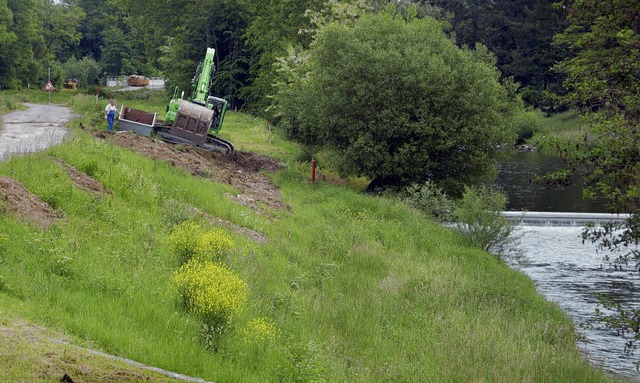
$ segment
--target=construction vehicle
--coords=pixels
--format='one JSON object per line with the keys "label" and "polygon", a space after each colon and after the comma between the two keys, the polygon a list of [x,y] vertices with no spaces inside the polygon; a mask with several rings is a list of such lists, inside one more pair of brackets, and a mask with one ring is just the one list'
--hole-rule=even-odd
{"label": "construction vehicle", "polygon": [[156,113],[150,113],[130,108],[122,107],[119,114],[118,130],[130,131],[147,136],[154,134],[163,140],[172,143],[188,144],[204,149],[218,151],[228,154],[234,153],[234,148],[231,143],[216,136],[222,127],[227,107],[227,101],[209,94],[210,88],[214,73],[214,61],[215,49],[207,48],[204,60],[199,64],[192,82],[191,96],[185,100],[183,91],[178,98],[179,90],[178,86],[174,89],[173,96],[168,106],[164,120],[159,120]]}
{"label": "construction vehicle", "polygon": [[151,83],[148,77],[136,75],[132,75],[127,77],[127,85],[130,86],[140,87],[147,86]]}
{"label": "construction vehicle", "polygon": [[79,80],[75,78],[71,79],[66,79],[64,83],[63,84],[63,90],[71,90],[76,91],[77,89],[79,84]]}

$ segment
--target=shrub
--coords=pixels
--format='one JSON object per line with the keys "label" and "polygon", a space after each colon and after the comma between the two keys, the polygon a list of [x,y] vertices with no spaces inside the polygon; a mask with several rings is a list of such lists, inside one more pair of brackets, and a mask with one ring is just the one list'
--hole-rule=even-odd
{"label": "shrub", "polygon": [[489,188],[471,188],[467,187],[461,200],[456,203],[453,212],[455,225],[472,243],[488,251],[501,256],[513,248],[517,239],[511,236],[517,223],[509,220],[503,216],[501,212],[506,209],[507,199],[503,193]]}
{"label": "shrub", "polygon": [[[444,32],[442,22],[430,17],[403,19],[390,9],[386,12],[362,13],[350,23],[329,22],[319,30],[311,47],[305,51],[291,49],[278,60],[276,86],[273,101],[274,113],[280,117],[282,127],[287,129],[291,138],[306,146],[320,145],[333,153],[331,161],[342,176],[363,176],[371,180],[367,190],[372,191],[405,185],[430,179],[440,183],[451,194],[462,194],[463,185],[485,181],[493,176],[492,164],[499,155],[499,145],[515,140],[510,119],[511,114],[521,110],[521,100],[515,92],[517,87],[511,80],[501,80],[501,74],[494,65],[495,59],[486,47],[479,45],[472,49],[460,49],[454,40]],[[455,118],[450,117],[452,106],[455,110]],[[380,102],[387,100],[400,100],[396,103]]]}
{"label": "shrub", "polygon": [[542,125],[543,118],[539,112],[533,111],[527,111],[519,114],[513,118],[513,122],[517,135],[516,144],[522,144],[527,140],[533,137],[534,134],[540,132],[543,128],[543,123]]}
{"label": "shrub", "polygon": [[405,196],[403,199],[406,203],[415,208],[441,221],[447,221],[451,219],[451,214],[452,202],[448,197],[445,192],[434,183],[430,181],[423,184],[414,184],[408,187],[405,192]]}
{"label": "shrub", "polygon": [[192,260],[178,269],[171,278],[171,283],[177,293],[180,303],[189,313],[202,319],[206,326],[216,332],[221,333],[233,319],[243,309],[248,297],[248,286],[236,273],[225,266],[209,262],[201,262]]}
{"label": "shrub", "polygon": [[99,82],[99,78],[101,71],[100,65],[92,57],[85,57],[81,60],[78,60],[73,56],[62,65],[62,71],[64,74],[64,78],[75,78],[79,80],[81,87],[86,88],[90,85],[97,85]]}
{"label": "shrub", "polygon": [[195,250],[194,258],[201,261],[209,261],[218,262],[222,260],[226,255],[230,253],[234,246],[234,243],[227,233],[221,229],[214,229],[214,230],[203,233],[198,239]]}
{"label": "shrub", "polygon": [[193,259],[203,262],[207,261],[214,262],[219,262],[223,260],[225,256],[229,254],[235,245],[230,236],[223,229],[215,229],[210,231],[206,231],[196,223],[192,221],[183,221],[174,228],[167,240],[173,251],[178,257],[183,264]]}

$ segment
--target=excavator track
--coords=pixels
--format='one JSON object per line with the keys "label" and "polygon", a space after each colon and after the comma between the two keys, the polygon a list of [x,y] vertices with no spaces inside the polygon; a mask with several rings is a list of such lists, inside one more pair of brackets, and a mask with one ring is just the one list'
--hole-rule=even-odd
{"label": "excavator track", "polygon": [[198,143],[185,138],[179,137],[170,133],[171,125],[160,124],[156,124],[156,133],[158,137],[164,141],[175,144],[181,144],[190,145],[200,149],[211,151],[219,152],[225,155],[229,156],[234,155],[235,149],[232,143],[219,137],[211,135],[207,135],[205,143]]}
{"label": "excavator track", "polygon": [[223,150],[225,155],[230,156],[234,154],[235,153],[235,149],[232,143],[219,137],[211,135],[209,135],[207,139],[207,144],[211,143],[210,144],[215,146],[218,148]]}

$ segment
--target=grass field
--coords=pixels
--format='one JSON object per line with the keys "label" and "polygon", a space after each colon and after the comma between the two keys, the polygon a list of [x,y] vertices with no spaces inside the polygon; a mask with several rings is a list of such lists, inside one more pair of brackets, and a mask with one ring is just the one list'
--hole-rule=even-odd
{"label": "grass field", "polygon": [[[0,175],[12,177],[63,214],[46,232],[0,213],[0,318],[5,324],[26,323],[47,328],[82,345],[172,371],[217,382],[609,382],[612,379],[588,364],[577,349],[572,323],[557,306],[543,300],[528,277],[511,269],[497,258],[466,243],[461,236],[395,200],[367,195],[352,187],[325,182],[309,183],[309,164],[297,162],[299,150],[265,122],[241,113],[229,113],[222,133],[239,148],[281,158],[287,167],[272,177],[289,208],[265,217],[225,197],[232,187],[195,177],[164,162],[157,162],[126,149],[97,140],[77,125],[106,129],[100,113],[107,100],[99,100],[100,112],[94,112],[95,97],[64,94],[54,101],[70,106],[83,117],[71,123],[73,130],[66,143],[42,153],[19,157],[0,163]],[[249,292],[246,307],[212,343],[203,334],[203,323],[179,305],[169,280],[181,265],[167,240],[178,223],[193,219],[206,230],[214,230],[209,222],[189,213],[195,209],[265,234],[269,243],[258,244],[232,232],[233,250],[223,262],[246,282]],[[20,341],[17,345],[0,344],[0,363],[12,368],[0,368],[1,380],[53,381],[42,374],[43,354]],[[54,158],[80,169],[112,192],[95,197],[79,190]],[[118,99],[118,103],[153,110],[164,109],[161,95],[146,99]],[[251,324],[261,317],[276,328],[273,336],[257,337]],[[15,108],[27,93],[0,95],[0,105]],[[21,350],[19,361],[10,358],[15,347]],[[47,344],[49,354],[61,352]]]}

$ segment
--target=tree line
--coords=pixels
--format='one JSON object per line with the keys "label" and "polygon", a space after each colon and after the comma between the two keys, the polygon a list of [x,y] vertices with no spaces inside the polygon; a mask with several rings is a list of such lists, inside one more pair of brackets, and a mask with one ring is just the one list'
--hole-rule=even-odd
{"label": "tree line", "polygon": [[[148,0],[0,0],[0,88],[10,89],[40,84],[47,78],[49,67],[56,82],[68,77],[81,77],[85,85],[92,85],[109,75],[165,75],[171,84],[186,86],[206,48],[213,47],[217,52],[217,71],[214,88],[217,94],[227,98],[237,107],[244,107],[261,113],[268,108],[273,83],[278,79],[273,64],[292,47],[308,48],[314,39],[313,30],[318,17],[328,17],[334,3],[353,4],[366,8],[367,12],[379,12],[390,3],[386,0],[288,0],[276,1],[240,0]],[[496,57],[496,64],[504,77],[512,77],[519,83],[524,100],[535,105],[541,104],[543,90],[560,86],[560,77],[548,69],[566,53],[551,44],[553,36],[562,30],[565,21],[561,10],[553,6],[554,0],[417,0],[392,1],[398,13],[405,13],[412,5],[418,8],[417,18],[433,17],[446,23],[445,30],[459,45],[474,48],[477,43],[485,45]]]}

